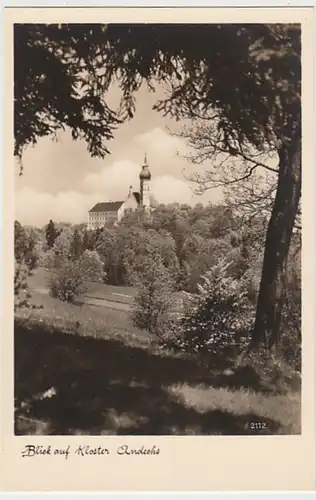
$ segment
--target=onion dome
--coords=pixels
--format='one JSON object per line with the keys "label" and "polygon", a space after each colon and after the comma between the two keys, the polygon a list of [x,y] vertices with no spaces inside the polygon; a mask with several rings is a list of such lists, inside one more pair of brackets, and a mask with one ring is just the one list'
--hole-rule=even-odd
{"label": "onion dome", "polygon": [[150,180],[151,178],[151,173],[148,166],[146,154],[145,153],[144,165],[143,163],[142,169],[139,175],[140,180]]}

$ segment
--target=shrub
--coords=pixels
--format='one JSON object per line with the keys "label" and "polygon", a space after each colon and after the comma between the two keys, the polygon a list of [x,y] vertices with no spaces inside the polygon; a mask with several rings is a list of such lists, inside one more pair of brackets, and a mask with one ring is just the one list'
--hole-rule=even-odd
{"label": "shrub", "polygon": [[37,242],[35,232],[31,230],[27,230],[17,221],[15,221],[14,230],[14,252],[15,262],[14,285],[14,309],[16,310],[22,307],[34,307],[29,303],[31,296],[28,287],[27,279],[38,264]]}
{"label": "shrub", "polygon": [[20,262],[15,261],[14,286],[14,309],[15,311],[20,308],[25,307],[29,308],[32,307],[29,301],[31,297],[28,286],[27,279],[31,275],[31,271],[27,264]]}
{"label": "shrub", "polygon": [[72,262],[68,260],[60,263],[60,265],[53,270],[50,279],[50,287],[51,295],[61,300],[69,302],[73,301],[76,297],[85,291],[84,280],[77,262]]}
{"label": "shrub", "polygon": [[171,320],[164,338],[165,345],[189,353],[193,353],[202,356],[221,358],[226,357],[235,357],[248,343],[254,316],[254,309],[248,297],[247,279],[238,280],[228,275],[229,264],[222,260],[218,264],[212,267],[203,277],[203,283],[198,286],[198,294],[188,294],[183,315],[176,319]]}
{"label": "shrub", "polygon": [[86,250],[81,257],[73,261],[69,259],[51,255],[51,261],[52,271],[50,279],[50,288],[52,296],[64,301],[70,302],[72,301],[86,290],[86,284],[88,280],[99,281],[103,281],[103,263],[96,251],[92,251]]}

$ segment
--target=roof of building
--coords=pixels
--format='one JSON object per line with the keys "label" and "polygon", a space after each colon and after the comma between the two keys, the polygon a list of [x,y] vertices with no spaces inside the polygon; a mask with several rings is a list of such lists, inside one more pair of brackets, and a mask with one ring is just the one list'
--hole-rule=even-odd
{"label": "roof of building", "polygon": [[139,205],[140,202],[140,193],[138,192],[134,192],[132,193],[136,200]]}
{"label": "roof of building", "polygon": [[101,202],[96,204],[89,212],[117,212],[121,206],[124,202],[122,201],[118,201],[114,202]]}

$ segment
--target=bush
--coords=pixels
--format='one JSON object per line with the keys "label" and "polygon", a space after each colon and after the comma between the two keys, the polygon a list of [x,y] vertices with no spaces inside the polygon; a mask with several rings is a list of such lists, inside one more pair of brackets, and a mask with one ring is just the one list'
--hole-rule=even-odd
{"label": "bush", "polygon": [[71,302],[79,295],[85,291],[84,281],[79,267],[77,263],[69,261],[62,261],[59,266],[52,270],[49,283],[51,295],[63,301]]}
{"label": "bush", "polygon": [[38,264],[37,240],[34,231],[25,229],[18,221],[15,221],[14,230],[14,252],[15,262],[14,285],[14,309],[16,310],[23,307],[33,307],[30,303],[31,294],[29,292],[27,280]]}
{"label": "bush", "polygon": [[244,349],[248,342],[254,318],[254,308],[248,297],[248,284],[245,278],[238,280],[228,275],[229,264],[221,260],[217,265],[212,268],[204,275],[202,284],[198,286],[198,294],[188,294],[183,315],[176,318],[172,318],[165,333],[164,340],[165,345],[184,352],[197,354],[203,356],[216,358],[235,357]]}
{"label": "bush", "polygon": [[31,275],[31,271],[27,264],[20,262],[15,261],[14,286],[14,309],[15,311],[20,308],[24,307],[28,308],[32,307],[29,301],[31,297],[28,286],[27,279]]}
{"label": "bush", "polygon": [[96,251],[92,251],[86,250],[81,257],[73,261],[66,258],[51,255],[51,266],[52,273],[50,279],[50,287],[51,295],[65,301],[70,302],[86,291],[86,284],[88,280],[99,281],[103,281],[103,263]]}

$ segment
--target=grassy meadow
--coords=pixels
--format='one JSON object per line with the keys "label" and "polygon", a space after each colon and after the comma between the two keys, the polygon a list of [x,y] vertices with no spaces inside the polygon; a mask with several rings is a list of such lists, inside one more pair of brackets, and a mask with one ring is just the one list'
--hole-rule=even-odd
{"label": "grassy meadow", "polygon": [[[263,380],[257,372],[244,370],[237,372],[198,365],[194,360],[173,355],[160,349],[150,336],[133,325],[131,317],[132,298],[135,291],[126,287],[112,287],[92,282],[79,305],[65,303],[51,297],[47,292],[47,272],[39,269],[29,281],[33,304],[39,307],[18,311],[15,320],[15,434],[40,434],[65,435],[74,434],[97,435],[103,434],[174,435],[209,435],[300,434],[301,397],[299,379],[278,391],[271,381]],[[91,298],[98,299],[95,303],[88,302]]]}

